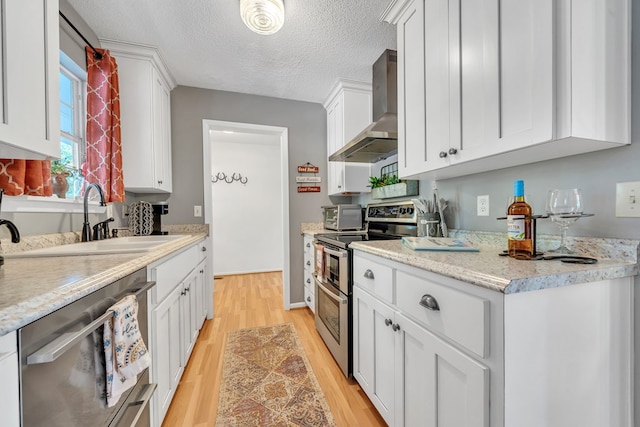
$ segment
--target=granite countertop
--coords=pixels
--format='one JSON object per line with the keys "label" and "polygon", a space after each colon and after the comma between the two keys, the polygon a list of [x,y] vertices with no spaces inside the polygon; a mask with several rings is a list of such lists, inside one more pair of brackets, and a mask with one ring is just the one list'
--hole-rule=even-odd
{"label": "granite countertop", "polygon": [[[0,268],[0,336],[15,330],[89,294],[180,249],[194,244],[208,235],[208,225],[172,229],[169,234],[184,234],[184,237],[161,245],[152,251],[124,254],[108,254],[81,256],[25,258],[7,258],[4,265]],[[49,236],[42,237],[46,241],[57,240]],[[38,247],[52,246],[45,243]]]}
{"label": "granite countertop", "polygon": [[[569,241],[581,255],[598,258],[597,264],[571,264],[558,261],[525,261],[499,256],[506,244],[506,233],[482,233],[453,230],[450,236],[463,240],[479,248],[480,252],[444,252],[414,251],[403,246],[399,240],[374,241],[351,243],[350,248],[450,277],[495,291],[508,294],[603,280],[634,276],[638,273],[638,255],[639,241],[618,239],[576,238]],[[557,246],[557,240],[549,236],[541,236],[538,241],[539,250],[544,251],[551,247]]]}

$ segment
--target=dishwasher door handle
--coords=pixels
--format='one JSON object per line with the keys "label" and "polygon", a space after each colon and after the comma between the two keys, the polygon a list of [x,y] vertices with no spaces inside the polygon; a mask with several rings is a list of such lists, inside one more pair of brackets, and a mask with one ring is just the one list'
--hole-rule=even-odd
{"label": "dishwasher door handle", "polygon": [[[113,311],[109,310],[80,330],[63,334],[43,347],[27,357],[27,365],[32,365],[53,362],[59,357],[76,344],[105,323],[113,315]],[[154,280],[146,283],[138,290],[133,294],[137,297],[145,293],[157,283]]]}

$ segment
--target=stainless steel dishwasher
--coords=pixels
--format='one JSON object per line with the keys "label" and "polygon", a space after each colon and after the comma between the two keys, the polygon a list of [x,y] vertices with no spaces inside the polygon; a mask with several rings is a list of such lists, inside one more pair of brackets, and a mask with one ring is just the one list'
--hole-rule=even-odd
{"label": "stainless steel dishwasher", "polygon": [[21,363],[20,382],[22,427],[49,426],[75,426],[146,427],[150,425],[149,402],[157,385],[149,383],[148,369],[141,373],[135,386],[123,394],[116,406],[107,409],[105,393],[104,351],[102,345],[102,326],[112,313],[107,311],[111,305],[128,294],[136,294],[138,301],[138,324],[144,340],[148,348],[147,291],[156,284],[146,280],[146,269],[141,269],[30,324],[19,330],[19,355]]}

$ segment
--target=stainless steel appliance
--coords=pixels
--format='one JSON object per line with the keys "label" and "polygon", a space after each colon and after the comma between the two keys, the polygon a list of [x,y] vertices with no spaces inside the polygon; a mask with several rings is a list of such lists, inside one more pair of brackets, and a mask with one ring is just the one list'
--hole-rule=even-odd
{"label": "stainless steel appliance", "polygon": [[329,161],[339,161],[369,163],[375,163],[397,153],[398,126],[397,121],[397,105],[398,101],[397,90],[397,52],[392,50],[386,50],[373,65],[372,94],[372,117],[374,122],[339,150],[329,156]]}
{"label": "stainless steel appliance", "polygon": [[150,233],[153,235],[166,235],[169,233],[166,231],[162,231],[161,216],[168,214],[169,211],[167,202],[159,202],[152,204],[153,218],[153,231]]}
{"label": "stainless steel appliance", "polygon": [[415,236],[417,232],[417,211],[411,201],[391,203],[371,204],[366,206],[366,231],[356,233],[318,234],[315,241],[321,248],[316,250],[317,267],[315,273],[315,324],[317,330],[343,372],[349,378],[352,372],[352,278],[353,257],[350,243],[374,240],[398,239],[404,236]]}
{"label": "stainless steel appliance", "polygon": [[20,383],[21,420],[24,427],[38,426],[61,427],[75,426],[146,427],[150,425],[149,402],[157,385],[149,383],[148,369],[139,374],[137,384],[122,395],[117,405],[111,408],[106,408],[104,369],[104,353],[102,341],[102,326],[112,313],[106,310],[125,295],[136,294],[138,301],[138,321],[141,334],[148,347],[147,300],[148,290],[156,284],[146,280],[146,270],[142,269],[76,301],[26,326],[19,330],[19,357],[21,362]]}
{"label": "stainless steel appliance", "polygon": [[340,205],[323,206],[324,228],[330,230],[342,231],[353,230],[363,230],[363,217],[361,205],[356,204],[338,204]]}

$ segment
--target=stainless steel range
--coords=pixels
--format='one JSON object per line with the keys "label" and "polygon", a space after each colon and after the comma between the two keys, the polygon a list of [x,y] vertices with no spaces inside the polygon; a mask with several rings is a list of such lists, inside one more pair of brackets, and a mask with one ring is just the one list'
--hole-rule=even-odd
{"label": "stainless steel range", "polygon": [[415,236],[417,220],[416,210],[411,200],[402,202],[371,204],[366,206],[365,223],[365,231],[316,235],[316,245],[315,298],[316,309],[315,322],[317,330],[343,372],[349,378],[352,372],[352,273],[353,257],[350,243],[374,240],[382,240],[399,239],[403,236]]}

